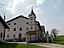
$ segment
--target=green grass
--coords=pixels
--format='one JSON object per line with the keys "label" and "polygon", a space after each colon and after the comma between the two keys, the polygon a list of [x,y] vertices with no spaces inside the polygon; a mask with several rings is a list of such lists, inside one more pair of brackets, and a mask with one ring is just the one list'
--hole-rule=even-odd
{"label": "green grass", "polygon": [[12,44],[0,44],[0,48],[44,48],[46,47],[41,47],[33,45],[29,45],[19,44],[14,44],[10,43]]}
{"label": "green grass", "polygon": [[58,44],[64,45],[64,36],[59,36],[56,38],[57,39],[53,41],[53,43]]}

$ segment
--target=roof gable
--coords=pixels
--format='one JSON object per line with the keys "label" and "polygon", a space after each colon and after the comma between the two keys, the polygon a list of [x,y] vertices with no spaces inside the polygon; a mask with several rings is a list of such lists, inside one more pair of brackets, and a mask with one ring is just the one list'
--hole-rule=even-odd
{"label": "roof gable", "polygon": [[7,23],[17,19],[21,17],[26,19],[30,19],[29,18],[22,16],[24,15],[19,15],[19,16],[12,19],[6,22]]}

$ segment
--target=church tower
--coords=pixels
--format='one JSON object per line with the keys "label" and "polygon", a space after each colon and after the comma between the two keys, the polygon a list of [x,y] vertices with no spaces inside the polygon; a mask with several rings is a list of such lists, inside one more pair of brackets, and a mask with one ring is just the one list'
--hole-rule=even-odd
{"label": "church tower", "polygon": [[35,26],[36,16],[33,10],[33,6],[29,15],[28,14],[29,20],[29,31],[35,31]]}

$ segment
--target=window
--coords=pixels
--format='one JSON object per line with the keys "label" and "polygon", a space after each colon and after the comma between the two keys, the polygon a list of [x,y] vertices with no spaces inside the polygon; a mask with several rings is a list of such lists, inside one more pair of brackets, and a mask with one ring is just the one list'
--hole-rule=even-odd
{"label": "window", "polygon": [[10,23],[7,24],[10,25]]}
{"label": "window", "polygon": [[14,38],[17,36],[14,34],[13,37]]}
{"label": "window", "polygon": [[16,23],[13,24],[16,25]]}
{"label": "window", "polygon": [[28,27],[25,29],[28,30]]}
{"label": "window", "polygon": [[32,25],[31,28],[32,30]]}
{"label": "window", "polygon": [[9,35],[7,35],[7,38],[9,38]]}
{"label": "window", "polygon": [[25,23],[28,24],[28,23],[29,22]]}
{"label": "window", "polygon": [[31,16],[32,16],[32,15],[31,14]]}
{"label": "window", "polygon": [[19,28],[19,31],[22,31],[22,28]]}
{"label": "window", "polygon": [[2,32],[0,35],[1,39],[2,37]]}
{"label": "window", "polygon": [[33,17],[30,17],[30,20],[33,20]]}
{"label": "window", "polygon": [[16,31],[16,28],[14,28],[14,31]]}
{"label": "window", "polygon": [[32,23],[32,22],[31,21],[31,23]]}
{"label": "window", "polygon": [[8,33],[10,30],[11,29],[8,29]]}

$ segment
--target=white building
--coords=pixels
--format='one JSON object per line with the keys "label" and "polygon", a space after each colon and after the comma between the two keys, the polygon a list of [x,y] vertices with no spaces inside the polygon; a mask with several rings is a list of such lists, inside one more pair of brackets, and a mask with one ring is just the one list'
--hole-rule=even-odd
{"label": "white building", "polygon": [[4,41],[5,33],[5,29],[8,29],[9,28],[5,22],[0,15],[0,42],[3,42]]}
{"label": "white building", "polygon": [[8,40],[13,39],[11,40],[16,39],[20,39],[24,40],[26,38],[26,34],[30,34],[29,35],[30,40],[34,41],[35,40],[40,40],[41,38],[40,39],[42,32],[42,30],[39,22],[37,21],[36,20],[36,16],[34,12],[33,13],[33,9],[32,8],[30,15],[29,13],[28,18],[23,16],[24,15],[19,15],[19,16],[12,19],[6,22],[9,27],[9,29],[7,29],[5,35],[6,33],[5,38],[5,40]]}

